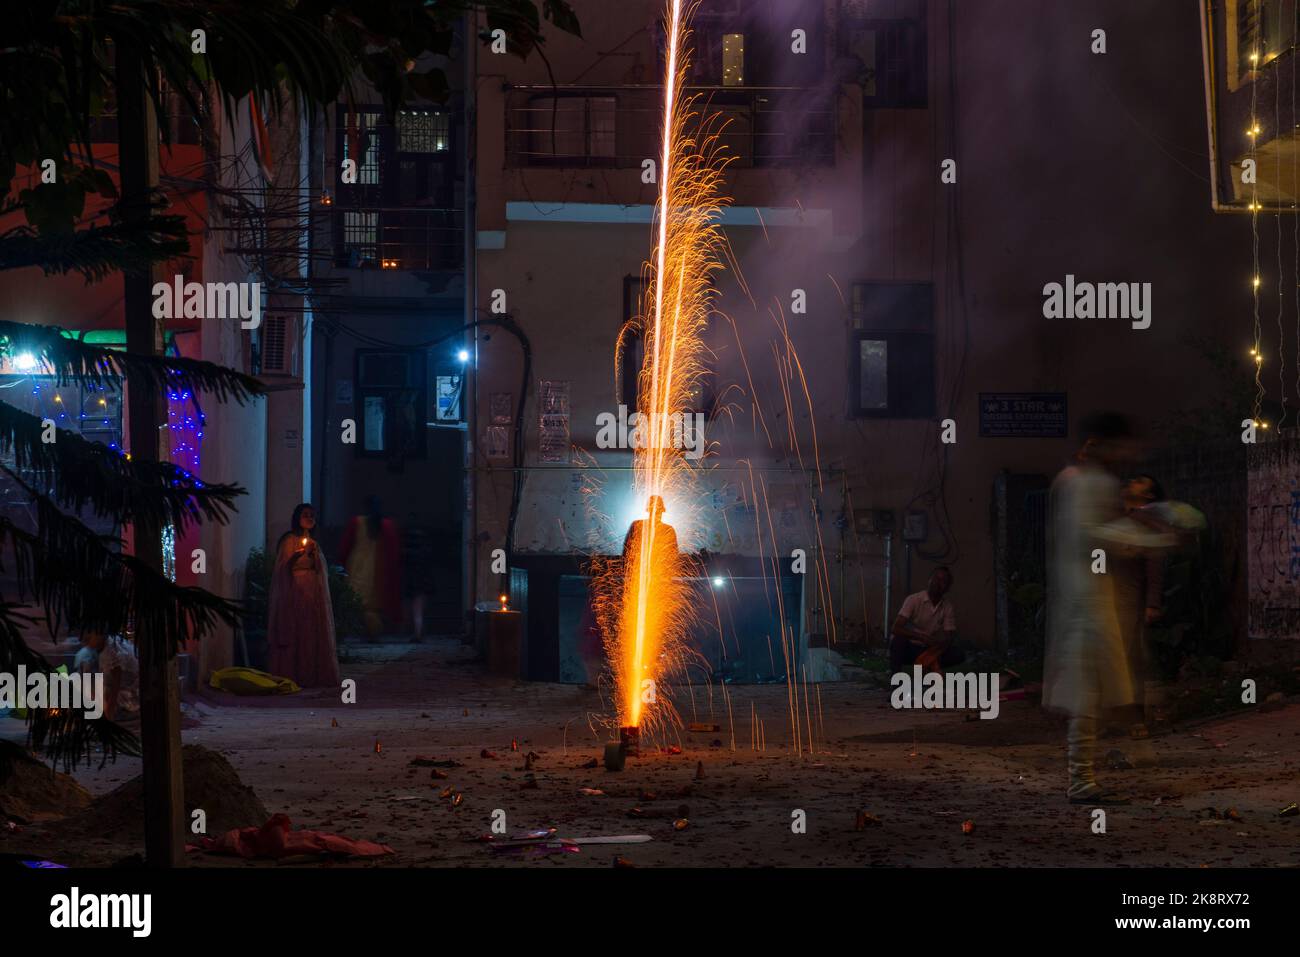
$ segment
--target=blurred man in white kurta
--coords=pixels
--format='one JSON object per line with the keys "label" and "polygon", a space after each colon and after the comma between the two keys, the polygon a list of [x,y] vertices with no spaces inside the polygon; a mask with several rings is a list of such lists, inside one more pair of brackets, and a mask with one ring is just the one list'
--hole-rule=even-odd
{"label": "blurred man in white kurta", "polygon": [[1178,543],[1177,535],[1157,519],[1135,514],[1124,517],[1118,472],[1136,457],[1136,446],[1128,420],[1116,413],[1098,413],[1081,423],[1084,441],[1073,465],[1060,472],[1050,490],[1048,533],[1048,610],[1043,705],[1068,715],[1068,798],[1073,804],[1125,804],[1127,800],[1107,792],[1096,781],[1094,769],[1098,724],[1107,713],[1135,703],[1135,686],[1115,600],[1114,579],[1105,564],[1107,559],[1171,547]]}

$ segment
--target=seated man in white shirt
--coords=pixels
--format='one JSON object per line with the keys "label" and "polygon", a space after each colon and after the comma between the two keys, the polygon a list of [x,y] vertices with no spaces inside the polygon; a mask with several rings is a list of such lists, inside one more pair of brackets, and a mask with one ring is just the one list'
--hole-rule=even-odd
{"label": "seated man in white shirt", "polygon": [[905,600],[893,625],[889,649],[890,659],[890,675],[909,671],[922,653],[931,652],[926,658],[936,658],[935,664],[942,669],[950,668],[964,660],[964,653],[955,645],[956,635],[955,617],[951,601],[946,597],[953,583],[952,572],[945,566],[939,566],[932,572],[926,590],[909,595]]}

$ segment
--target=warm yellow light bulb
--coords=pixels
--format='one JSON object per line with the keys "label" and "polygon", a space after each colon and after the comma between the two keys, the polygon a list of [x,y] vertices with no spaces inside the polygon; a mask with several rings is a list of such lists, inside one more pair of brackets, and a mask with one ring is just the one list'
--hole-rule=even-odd
{"label": "warm yellow light bulb", "polygon": [[1257,276],[1253,278],[1253,286],[1258,288],[1261,282],[1260,277]]}

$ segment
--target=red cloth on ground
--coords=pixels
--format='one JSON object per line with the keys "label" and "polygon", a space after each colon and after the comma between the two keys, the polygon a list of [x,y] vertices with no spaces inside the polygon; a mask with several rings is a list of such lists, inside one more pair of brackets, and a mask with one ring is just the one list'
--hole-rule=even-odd
{"label": "red cloth on ground", "polygon": [[367,841],[355,840],[325,832],[309,830],[292,830],[291,820],[285,814],[275,814],[261,827],[247,827],[231,830],[216,838],[204,838],[199,846],[210,853],[237,855],[244,858],[278,858],[308,854],[333,854],[354,857],[377,857],[396,853],[390,846]]}

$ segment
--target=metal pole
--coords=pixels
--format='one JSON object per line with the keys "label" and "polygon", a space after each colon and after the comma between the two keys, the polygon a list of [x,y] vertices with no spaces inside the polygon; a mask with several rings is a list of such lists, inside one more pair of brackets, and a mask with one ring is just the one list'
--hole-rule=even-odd
{"label": "metal pole", "polygon": [[478,599],[478,581],[479,565],[477,471],[474,466],[478,424],[478,386],[479,337],[477,326],[477,259],[476,254],[477,220],[476,198],[477,126],[476,98],[477,84],[477,10],[471,9],[465,14],[464,161],[464,308],[464,315],[471,361],[466,372],[472,388],[462,390],[467,400],[464,454],[465,520],[463,549],[462,604],[471,630],[477,626],[474,608]]}

